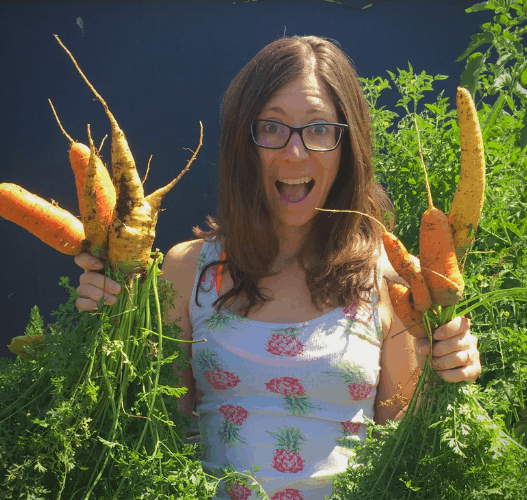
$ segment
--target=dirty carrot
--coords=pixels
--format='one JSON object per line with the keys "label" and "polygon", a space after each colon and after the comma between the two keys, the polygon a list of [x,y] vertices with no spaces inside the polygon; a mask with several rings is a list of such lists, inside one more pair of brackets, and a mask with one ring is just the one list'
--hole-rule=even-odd
{"label": "dirty carrot", "polygon": [[444,212],[434,206],[429,185],[427,172],[421,149],[419,130],[416,124],[421,162],[424,171],[428,202],[428,208],[422,216],[419,235],[419,242],[421,270],[424,276],[432,297],[432,301],[434,305],[448,306],[456,303],[461,299],[464,289],[464,280],[460,272],[448,219]]}
{"label": "dirty carrot", "polygon": [[448,216],[458,260],[460,263],[468,252],[474,237],[483,207],[485,186],[485,164],[483,140],[476,109],[469,90],[458,86],[456,98],[460,133],[461,161],[460,177],[457,188]]}
{"label": "dirty carrot", "polygon": [[[95,203],[97,208],[101,224],[106,227],[110,225],[112,220],[116,202],[116,194],[115,189],[108,171],[100,158],[96,153],[95,158],[95,170],[93,174],[93,191],[91,205]],[[56,120],[62,132],[70,143],[69,159],[75,178],[79,204],[79,208],[81,216],[84,221],[84,205],[85,207],[84,192],[86,179],[90,158],[90,148],[82,143],[73,140],[71,136],[66,132],[61,123],[50,99],[48,100]]]}
{"label": "dirty carrot", "polygon": [[417,338],[426,338],[426,333],[423,322],[422,313],[416,309],[412,295],[414,293],[406,285],[389,280],[386,279],[390,298],[394,311],[401,320],[411,335]]}
{"label": "dirty carrot", "polygon": [[66,255],[75,255],[82,250],[84,235],[83,224],[69,212],[29,192],[20,186],[9,183],[1,183],[0,188],[0,216],[19,225],[30,232],[48,245]]}
{"label": "dirty carrot", "polygon": [[62,43],[56,34],[55,38],[71,59],[80,75],[101,103],[110,121],[112,133],[112,161],[113,181],[118,199],[109,232],[109,261],[124,273],[131,273],[140,271],[145,269],[149,261],[152,245],[155,238],[155,228],[161,202],[164,196],[179,180],[183,174],[187,171],[194,160],[202,144],[202,125],[200,121],[201,132],[199,145],[185,168],[178,177],[164,187],[145,197],[142,183],[136,168],[135,162],[124,133],[102,97],[88,80],[71,53]]}
{"label": "dirty carrot", "polygon": [[90,131],[90,126],[88,125],[87,130],[90,149],[90,153],[83,194],[83,221],[86,238],[90,243],[89,252],[96,257],[105,259],[108,246],[108,225],[101,218],[101,211],[97,201],[97,189],[98,171],[97,156]]}
{"label": "dirty carrot", "polygon": [[383,245],[390,263],[399,276],[408,283],[412,291],[414,307],[421,312],[427,311],[431,306],[431,297],[423,275],[418,266],[402,242],[392,233],[377,219],[369,215],[362,212],[351,210],[336,210],[317,208],[322,211],[357,213],[369,217],[380,225],[383,230]]}
{"label": "dirty carrot", "polygon": [[386,253],[391,264],[397,273],[410,285],[411,293],[413,297],[415,309],[422,312],[428,310],[431,306],[431,298],[429,290],[422,273],[414,261],[403,243],[392,233],[386,231],[383,235],[383,243]]}

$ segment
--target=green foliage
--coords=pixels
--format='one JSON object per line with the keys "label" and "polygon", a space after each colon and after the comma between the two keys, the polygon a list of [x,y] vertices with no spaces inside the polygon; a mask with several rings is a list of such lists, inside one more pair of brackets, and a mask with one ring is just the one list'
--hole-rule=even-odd
{"label": "green foliage", "polygon": [[[486,171],[486,200],[473,248],[464,263],[465,295],[472,300],[489,293],[501,298],[496,302],[484,300],[471,310],[472,330],[478,337],[483,369],[482,375],[473,386],[450,385],[428,380],[427,390],[415,415],[410,410],[402,422],[378,426],[371,424],[369,440],[356,446],[360,467],[350,468],[337,480],[331,499],[339,500],[360,498],[391,499],[519,499],[527,496],[525,483],[527,451],[522,445],[527,444],[527,316],[525,297],[516,295],[527,286],[527,129],[527,50],[523,39],[527,29],[527,5],[525,1],[497,0],[474,5],[468,12],[489,9],[495,13],[493,22],[484,24],[458,60],[467,60],[461,82],[474,94],[485,143]],[[374,161],[379,181],[385,186],[395,205],[397,221],[394,231],[414,254],[418,254],[418,235],[421,216],[427,205],[423,171],[419,155],[417,123],[435,205],[447,213],[459,179],[460,155],[459,132],[455,107],[436,87],[444,77],[418,74],[409,63],[408,70],[388,71],[389,80],[379,77],[362,81],[372,112],[374,131]],[[395,111],[376,106],[386,89],[395,89],[400,96]]]}
{"label": "green foliage", "polygon": [[[176,401],[187,389],[178,387],[173,364],[180,359],[181,349],[178,340],[180,329],[176,323],[162,324],[175,293],[169,281],[158,282],[161,255],[157,255],[146,276],[126,280],[106,269],[109,276],[121,282],[123,289],[115,306],[100,306],[96,313],[80,312],[75,309],[76,292],[63,277],[60,283],[69,293],[69,298],[54,314],[57,323],[48,325],[43,349],[33,349],[29,359],[1,359],[0,367],[0,498],[10,499],[75,500],[92,498],[97,500],[166,499],[198,500],[211,498],[216,492],[219,479],[204,472],[194,446],[187,445],[184,438],[191,420],[177,410]],[[26,335],[42,334],[45,328],[37,307],[32,309]],[[236,473],[226,471],[223,478],[235,478]]]}

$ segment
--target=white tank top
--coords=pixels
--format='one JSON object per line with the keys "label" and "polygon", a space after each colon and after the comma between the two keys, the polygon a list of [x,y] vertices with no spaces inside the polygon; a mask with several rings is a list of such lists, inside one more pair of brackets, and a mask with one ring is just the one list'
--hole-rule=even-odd
{"label": "white tank top", "polygon": [[[354,303],[345,308],[339,307],[315,319],[299,323],[269,323],[244,318],[224,309],[218,313],[212,305],[217,298],[217,266],[209,268],[202,281],[196,305],[195,298],[200,272],[207,263],[220,259],[222,250],[217,242],[205,242],[201,250],[190,308],[190,317],[194,341],[207,340],[192,344],[192,367],[197,387],[205,393],[197,409],[204,451],[202,462],[204,468],[217,471],[230,465],[239,471],[251,470],[254,464],[260,468],[255,477],[272,500],[319,500],[332,493],[332,478],[346,469],[349,460],[354,461],[353,444],[366,436],[365,416],[373,420],[375,398],[380,368],[380,354],[383,336],[376,295],[372,294],[372,304],[359,308]],[[237,484],[227,491],[222,484],[216,498],[220,500],[258,498],[243,485]],[[380,269],[376,279],[382,279]]]}

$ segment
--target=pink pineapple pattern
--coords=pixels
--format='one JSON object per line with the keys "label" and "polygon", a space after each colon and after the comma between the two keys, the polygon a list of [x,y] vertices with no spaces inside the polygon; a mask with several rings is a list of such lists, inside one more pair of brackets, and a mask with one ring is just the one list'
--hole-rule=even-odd
{"label": "pink pineapple pattern", "polygon": [[284,329],[273,329],[272,334],[269,338],[265,350],[274,355],[279,356],[285,356],[294,357],[303,354],[304,346],[297,337],[300,333],[303,327],[294,327],[292,326]]}
{"label": "pink pineapple pattern", "polygon": [[341,437],[336,440],[337,444],[343,447],[351,449],[353,448],[353,441],[355,436],[357,436],[360,430],[361,424],[348,420],[341,423],[342,430],[341,431]]}
{"label": "pink pineapple pattern", "polygon": [[330,372],[344,379],[344,380],[347,385],[350,396],[353,401],[359,401],[367,398],[375,386],[367,381],[367,375],[362,367],[347,363],[346,365],[342,364],[337,366],[340,370],[336,372]]}
{"label": "pink pineapple pattern", "polygon": [[198,353],[195,359],[196,367],[202,371],[210,384],[216,389],[221,390],[229,389],[235,387],[241,380],[233,373],[221,369],[218,361],[217,360],[217,354],[213,353],[207,347]]}
{"label": "pink pineapple pattern", "polygon": [[319,408],[311,403],[299,379],[285,376],[287,377],[274,378],[265,384],[267,389],[273,393],[280,394],[285,402],[285,407],[288,412],[293,415],[304,415],[313,410]]}
{"label": "pink pineapple pattern", "polygon": [[226,489],[227,493],[232,500],[247,500],[251,494],[251,490],[243,484],[237,481],[230,489]]}
{"label": "pink pineapple pattern", "polygon": [[351,305],[343,309],[344,329],[349,335],[353,335],[365,340],[373,340],[377,341],[382,339],[382,328],[378,328],[373,319],[374,310],[371,305],[364,304],[360,308],[357,303],[352,303]]}
{"label": "pink pineapple pattern", "polygon": [[290,488],[288,488],[284,490],[276,493],[271,497],[271,500],[304,500],[304,498],[300,491],[296,489]]}
{"label": "pink pineapple pattern", "polygon": [[282,428],[278,428],[278,433],[270,432],[269,434],[275,436],[277,442],[274,456],[271,463],[271,467],[280,472],[285,473],[296,473],[303,470],[305,463],[300,454],[300,441],[307,441],[300,428],[288,427],[286,426]]}
{"label": "pink pineapple pattern", "polygon": [[208,268],[201,280],[200,285],[205,292],[210,292],[216,285],[218,266],[213,266]]}
{"label": "pink pineapple pattern", "polygon": [[220,437],[220,441],[230,446],[233,446],[237,448],[239,443],[245,443],[240,436],[241,425],[244,423],[248,416],[248,412],[242,407],[229,404],[227,405],[222,405],[218,410],[223,414],[224,418],[219,433]]}

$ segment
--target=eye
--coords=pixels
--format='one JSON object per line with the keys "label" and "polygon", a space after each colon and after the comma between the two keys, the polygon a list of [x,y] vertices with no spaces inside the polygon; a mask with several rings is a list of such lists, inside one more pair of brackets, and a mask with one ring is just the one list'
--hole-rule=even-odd
{"label": "eye", "polygon": [[314,134],[315,135],[323,135],[328,133],[328,127],[324,125],[318,124],[310,128],[310,132]]}
{"label": "eye", "polygon": [[264,122],[262,125],[263,132],[267,134],[275,134],[279,133],[283,131],[283,127],[280,124],[272,122]]}

